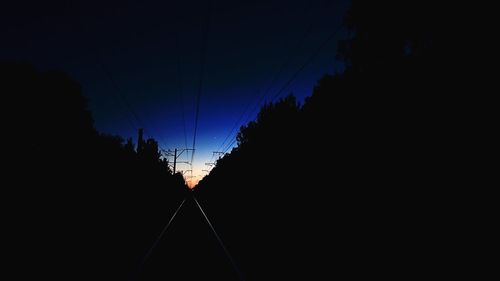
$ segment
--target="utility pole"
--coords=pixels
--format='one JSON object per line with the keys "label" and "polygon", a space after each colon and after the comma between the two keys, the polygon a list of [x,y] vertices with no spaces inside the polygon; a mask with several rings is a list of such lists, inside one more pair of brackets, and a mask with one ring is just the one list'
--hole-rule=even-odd
{"label": "utility pole", "polygon": [[[174,175],[176,173],[176,169],[177,163],[191,164],[187,161],[177,161],[177,160],[185,151],[189,151],[190,150],[194,151],[194,149],[190,149],[188,148],[177,150],[179,149],[175,148],[172,155],[172,151],[170,150],[167,151],[167,156],[173,156],[173,171]],[[179,154],[178,152],[179,150]]]}
{"label": "utility pole", "polygon": [[201,171],[206,171],[207,173],[208,174],[215,165],[215,163],[213,162],[208,162],[210,163],[205,163],[205,164],[207,167],[207,169]]}
{"label": "utility pole", "polygon": [[193,171],[190,169],[186,170],[181,171],[182,175],[184,176],[186,173],[191,172]]}
{"label": "utility pole", "polygon": [[176,172],[176,168],[177,152],[177,148],[175,148],[174,151],[174,157],[173,170],[173,174],[177,173]]}
{"label": "utility pole", "polygon": [[138,131],[137,148],[136,150],[138,154],[142,153],[142,152],[144,148],[143,132],[143,128],[139,128]]}
{"label": "utility pole", "polygon": [[213,157],[219,156],[217,158],[218,161],[225,153],[226,152],[214,151],[213,152]]}

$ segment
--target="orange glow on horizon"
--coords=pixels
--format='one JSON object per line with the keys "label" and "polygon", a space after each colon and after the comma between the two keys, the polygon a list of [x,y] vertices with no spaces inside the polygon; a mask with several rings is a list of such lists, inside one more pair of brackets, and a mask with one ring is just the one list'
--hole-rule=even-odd
{"label": "orange glow on horizon", "polygon": [[194,179],[186,181],[186,183],[188,187],[188,188],[192,189],[198,184],[199,180],[197,179]]}

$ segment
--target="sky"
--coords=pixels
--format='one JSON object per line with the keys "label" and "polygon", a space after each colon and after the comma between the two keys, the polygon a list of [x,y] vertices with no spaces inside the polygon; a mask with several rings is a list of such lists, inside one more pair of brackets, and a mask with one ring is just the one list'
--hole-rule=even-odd
{"label": "sky", "polygon": [[[343,65],[336,58],[337,41],[346,36],[341,24],[349,4],[348,0],[192,0],[175,1],[121,0],[97,1],[93,0],[21,1],[0,4],[0,59],[20,60],[32,63],[41,70],[61,69],[81,84],[83,93],[88,98],[96,128],[101,132],[136,139],[137,129],[144,126],[146,137],[154,137],[165,150],[192,148],[196,121],[197,97],[199,101],[193,171],[193,184],[201,179],[207,167],[204,163],[213,162],[213,151],[231,151],[238,128],[255,117],[259,103],[292,93],[301,101],[311,94],[316,81],[324,75],[342,71]],[[191,154],[186,152],[177,160],[190,162]],[[177,164],[178,171],[191,169],[189,165]]]}

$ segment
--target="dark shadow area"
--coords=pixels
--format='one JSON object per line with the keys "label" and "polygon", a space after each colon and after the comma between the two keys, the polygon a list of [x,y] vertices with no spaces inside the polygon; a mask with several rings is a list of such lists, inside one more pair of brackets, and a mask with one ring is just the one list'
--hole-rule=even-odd
{"label": "dark shadow area", "polygon": [[29,64],[12,62],[0,62],[0,72],[3,114],[6,125],[4,138],[7,142],[3,159],[8,172],[2,186],[9,211],[7,229],[9,241],[14,248],[8,259],[16,265],[12,279],[23,280],[31,278],[57,280],[130,280],[140,261],[185,195],[186,186],[180,173],[173,175],[166,161],[160,155],[157,142],[153,139],[144,140],[140,137],[136,145],[117,136],[102,135],[94,129],[92,118],[78,84],[62,72],[39,72]]}
{"label": "dark shadow area", "polygon": [[238,277],[224,251],[191,196],[189,196],[162,240],[158,244],[146,263],[143,269],[139,280],[226,280],[237,281]]}
{"label": "dark shadow area", "polygon": [[[10,280],[48,279],[53,280],[238,280],[237,273],[191,196],[198,198],[246,280],[311,280],[380,278],[384,279],[443,278],[450,269],[457,275],[463,270],[452,266],[449,258],[461,249],[455,247],[456,234],[449,232],[454,210],[448,208],[454,182],[458,182],[467,176],[457,174],[459,127],[468,121],[458,115],[463,98],[451,91],[445,73],[452,73],[442,56],[443,52],[437,27],[443,15],[435,6],[422,3],[402,4],[374,1],[354,1],[345,22],[352,36],[339,43],[338,56],[347,65],[344,72],[325,76],[318,81],[310,97],[301,105],[292,94],[263,106],[256,120],[240,128],[237,147],[220,159],[209,175],[204,178],[193,192],[187,190],[181,174],[173,174],[160,152],[156,140],[139,138],[138,143],[97,132],[79,84],[62,72],[41,72],[26,63],[0,61],[0,88],[5,126],[4,162],[6,167],[3,189],[7,218],[7,242],[13,249],[5,252],[13,264]],[[142,260],[184,198],[186,202],[168,231],[140,269]]]}
{"label": "dark shadow area", "polygon": [[345,23],[354,35],[340,44],[338,56],[346,62],[346,72],[326,76],[319,80],[311,96],[300,106],[292,95],[262,108],[256,120],[242,127],[238,135],[238,147],[217,162],[216,167],[198,185],[196,192],[206,203],[207,212],[214,216],[216,225],[248,280],[322,280],[336,277],[354,279],[366,277],[397,278],[440,276],[450,267],[448,257],[459,250],[453,247],[453,234],[445,231],[452,221],[446,205],[451,189],[450,178],[459,179],[450,163],[457,159],[455,138],[460,121],[453,105],[461,98],[448,89],[444,77],[449,68],[442,59],[436,30],[440,15],[436,6],[423,4],[385,4],[379,1],[354,1]]}

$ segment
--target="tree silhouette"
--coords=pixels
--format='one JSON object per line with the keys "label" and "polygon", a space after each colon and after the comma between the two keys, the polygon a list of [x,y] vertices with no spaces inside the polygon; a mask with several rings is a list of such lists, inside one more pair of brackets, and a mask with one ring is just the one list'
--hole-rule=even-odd
{"label": "tree silhouette", "polygon": [[12,206],[15,211],[16,236],[13,241],[20,241],[16,251],[19,256],[21,270],[16,273],[17,278],[24,279],[36,271],[38,278],[48,278],[58,280],[94,279],[123,280],[131,277],[141,258],[168,220],[168,214],[173,212],[184,195],[185,184],[181,174],[173,175],[165,159],[161,159],[157,142],[153,139],[147,139],[141,152],[136,152],[130,138],[125,145],[121,137],[100,134],[94,129],[92,118],[78,84],[62,72],[38,72],[30,64],[11,62],[0,62],[1,91],[5,99],[5,107],[10,109],[7,130],[9,134],[7,165],[12,172],[8,173],[13,185],[8,188]]}
{"label": "tree silhouette", "polygon": [[[194,192],[212,217],[226,245],[248,280],[289,279],[320,280],[330,278],[395,278],[437,276],[436,271],[449,269],[445,261],[450,253],[454,253],[446,227],[450,216],[439,207],[449,200],[451,162],[458,157],[454,145],[453,133],[458,123],[453,106],[456,96],[448,87],[442,77],[450,68],[441,58],[442,47],[438,44],[437,24],[443,15],[429,3],[396,3],[392,1],[352,1],[352,7],[346,18],[346,26],[352,35],[339,43],[338,56],[348,65],[343,73],[323,76],[317,83],[311,96],[300,106],[292,95],[264,106],[255,120],[241,127],[237,136],[238,146],[219,160],[211,173],[201,181]],[[156,140],[139,140],[136,149],[130,138],[124,145],[122,138],[100,134],[93,128],[91,116],[78,84],[60,72],[41,73],[28,64],[1,62],[0,66],[1,90],[5,97],[5,107],[13,110],[8,123],[8,167],[13,168],[14,185],[8,186],[16,215],[12,229],[17,230],[11,241],[24,241],[16,252],[24,262],[17,274],[21,280],[26,268],[52,279],[127,279],[167,220],[186,193],[181,174],[172,175],[166,160],[161,158]],[[158,270],[189,271],[195,276],[197,271],[166,257],[167,253],[158,257],[148,278],[153,280]],[[169,249],[174,253],[189,244],[181,234]],[[187,211],[187,218],[195,220],[192,211]],[[217,251],[207,246],[199,251]],[[192,257],[185,253],[183,261]]]}
{"label": "tree silhouette", "polygon": [[[436,13],[432,6],[423,3],[412,5],[406,3],[353,1],[345,24],[352,32],[352,37],[340,42],[338,57],[347,63],[347,71],[334,75],[326,75],[318,81],[311,95],[300,108],[291,96],[263,107],[257,119],[242,127],[237,137],[238,147],[218,161],[211,173],[202,180],[196,190],[200,197],[211,204],[207,210],[221,222],[218,226],[249,279],[323,279],[327,276],[357,278],[410,275],[423,276],[435,270],[440,254],[430,258],[426,253],[441,253],[440,234],[434,237],[428,234],[443,231],[434,215],[440,213],[437,203],[445,198],[444,178],[438,173],[448,153],[443,144],[449,139],[443,129],[445,122],[447,91],[439,92],[442,86],[439,76],[444,67],[438,59],[435,33]],[[428,90],[434,84],[438,92]]]}

